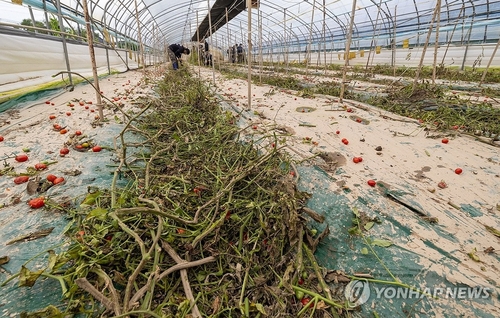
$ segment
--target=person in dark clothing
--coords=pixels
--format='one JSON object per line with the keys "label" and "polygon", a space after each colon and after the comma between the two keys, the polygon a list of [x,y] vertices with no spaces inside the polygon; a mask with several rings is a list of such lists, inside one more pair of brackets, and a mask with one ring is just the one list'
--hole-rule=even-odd
{"label": "person in dark clothing", "polygon": [[168,48],[168,54],[172,64],[174,70],[177,70],[179,62],[180,62],[182,66],[182,59],[181,61],[182,54],[190,55],[190,50],[178,44],[171,44]]}

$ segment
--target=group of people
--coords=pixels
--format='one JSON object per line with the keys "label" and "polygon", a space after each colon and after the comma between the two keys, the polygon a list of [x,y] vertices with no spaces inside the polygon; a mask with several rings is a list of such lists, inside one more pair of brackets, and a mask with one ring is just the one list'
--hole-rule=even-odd
{"label": "group of people", "polygon": [[235,45],[234,45],[226,50],[227,53],[230,61],[233,63],[237,63],[235,62],[241,63],[245,62],[245,57],[244,50],[242,44],[237,45],[236,43]]}
{"label": "group of people", "polygon": [[[182,65],[182,54],[190,55],[190,51],[189,49],[179,44],[171,44],[168,48],[168,54],[174,70],[178,70],[179,64]],[[242,44],[236,44],[226,50],[230,61],[233,63],[243,63],[246,61],[245,54]],[[211,66],[213,62],[212,59],[212,55],[209,49],[208,43],[205,39],[204,43],[200,43],[199,48],[199,57],[203,64],[207,66]]]}

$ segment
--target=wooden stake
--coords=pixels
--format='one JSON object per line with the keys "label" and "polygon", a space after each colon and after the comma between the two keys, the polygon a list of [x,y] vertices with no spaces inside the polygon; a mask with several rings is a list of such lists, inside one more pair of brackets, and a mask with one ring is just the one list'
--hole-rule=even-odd
{"label": "wooden stake", "polygon": [[94,85],[96,92],[96,99],[98,108],[99,116],[99,120],[101,121],[104,119],[102,103],[98,77],[96,64],[94,47],[93,42],[93,35],[90,23],[90,18],[87,4],[87,0],[82,0],[82,6],[84,13],[84,18],[86,23],[87,39],[89,49],[89,53],[92,66]]}
{"label": "wooden stake", "polygon": [[143,75],[145,75],[145,60],[144,49],[141,36],[141,29],[138,11],[137,0],[134,0],[135,6],[137,26],[138,39],[139,43],[140,51],[141,56],[143,65]]}
{"label": "wooden stake", "polygon": [[347,68],[349,64],[349,59],[350,47],[352,36],[352,32],[354,21],[356,6],[356,0],[353,0],[352,7],[350,23],[346,41],[345,50],[345,62],[344,66],[342,79],[340,96],[339,98],[341,105],[343,102],[343,98],[345,91],[345,87]]}
{"label": "wooden stake", "polygon": [[416,71],[415,78],[413,83],[412,90],[410,95],[414,93],[420,75],[424,60],[426,51],[427,49],[430,38],[433,28],[434,23],[436,18],[437,10],[437,5],[434,11],[434,13],[429,26],[429,30],[424,45],[422,52],[420,61]]}
{"label": "wooden stake", "polygon": [[437,62],[437,58],[439,42],[439,30],[440,24],[441,4],[441,0],[437,0],[436,8],[437,12],[436,22],[435,41],[434,54],[433,67],[432,80],[432,84],[435,84],[436,74]]}
{"label": "wooden stake", "polygon": [[499,39],[494,49],[486,67],[485,70],[484,69],[479,85],[480,87],[484,81],[488,70],[493,60],[500,45],[500,39]]}
{"label": "wooden stake", "polygon": [[[213,51],[212,29],[211,13],[210,6],[210,2],[211,1],[207,0],[208,11],[209,25],[209,26],[210,46]],[[213,82],[214,86],[216,82],[215,73],[215,67],[213,61],[213,54],[212,57],[212,70]]]}
{"label": "wooden stake", "polygon": [[248,65],[248,97],[248,109],[252,109],[251,108],[252,86],[251,88],[252,81],[251,72],[252,72],[251,65],[251,58],[252,44],[251,39],[252,19],[251,21],[252,15],[252,0],[247,0],[248,20],[248,33],[247,37],[248,43],[248,55],[247,59]]}

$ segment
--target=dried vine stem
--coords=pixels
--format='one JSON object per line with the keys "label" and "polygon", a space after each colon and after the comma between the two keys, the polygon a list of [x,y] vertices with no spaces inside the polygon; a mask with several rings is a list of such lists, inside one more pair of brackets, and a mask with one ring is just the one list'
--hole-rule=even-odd
{"label": "dried vine stem", "polygon": [[[188,299],[192,307],[192,314],[194,318],[201,318],[202,316],[197,306],[192,292],[187,273],[187,269],[181,269],[180,272],[183,285],[187,300]],[[188,263],[180,258],[173,248],[166,242],[162,240],[161,244],[163,249],[170,255],[175,262],[179,264],[182,263]]]}

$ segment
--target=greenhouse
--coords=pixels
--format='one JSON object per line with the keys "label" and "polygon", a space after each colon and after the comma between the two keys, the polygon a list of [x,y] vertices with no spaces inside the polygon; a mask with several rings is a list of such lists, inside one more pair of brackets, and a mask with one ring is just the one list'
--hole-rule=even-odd
{"label": "greenhouse", "polygon": [[0,0],[0,197],[0,317],[322,317],[500,317],[500,0],[435,0],[431,1],[363,0]]}

